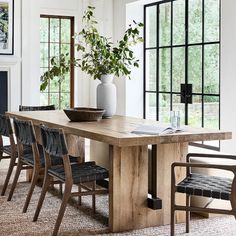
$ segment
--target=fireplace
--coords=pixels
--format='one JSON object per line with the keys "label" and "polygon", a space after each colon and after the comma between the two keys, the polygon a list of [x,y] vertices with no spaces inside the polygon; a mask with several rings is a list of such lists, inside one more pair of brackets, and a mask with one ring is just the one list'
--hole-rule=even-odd
{"label": "fireplace", "polygon": [[0,71],[0,114],[4,114],[8,109],[8,71]]}

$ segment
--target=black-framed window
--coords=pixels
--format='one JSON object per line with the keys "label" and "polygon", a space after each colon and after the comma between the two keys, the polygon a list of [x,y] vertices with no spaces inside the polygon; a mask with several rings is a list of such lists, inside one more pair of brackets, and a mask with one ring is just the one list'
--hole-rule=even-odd
{"label": "black-framed window", "polygon": [[[41,15],[40,18],[40,69],[42,74],[49,70],[51,66],[50,59],[54,56],[59,57],[60,54],[69,54],[70,59],[74,58],[74,17],[64,16],[45,15]],[[66,75],[62,83],[58,83],[57,79],[50,81],[45,91],[41,92],[40,97],[40,105],[47,105],[54,104],[57,109],[69,108],[74,106],[74,67],[72,64],[70,71],[70,73]]]}
{"label": "black-framed window", "polygon": [[[161,1],[144,6],[144,39],[145,37],[144,47],[144,118],[158,120],[165,122],[169,122],[170,110],[179,110],[181,113],[181,124],[190,125],[196,127],[202,127],[220,129],[220,4],[220,0],[172,0],[170,1]],[[219,146],[219,142],[209,143],[204,144],[214,145],[218,150]],[[186,91],[192,86],[192,91],[189,90],[189,95]]]}

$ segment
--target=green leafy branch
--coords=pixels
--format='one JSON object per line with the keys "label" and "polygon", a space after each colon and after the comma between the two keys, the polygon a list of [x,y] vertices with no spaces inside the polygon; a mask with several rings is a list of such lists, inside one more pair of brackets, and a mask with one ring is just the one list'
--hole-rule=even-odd
{"label": "green leafy branch", "polygon": [[113,47],[113,43],[107,38],[99,34],[99,33],[96,27],[97,23],[95,20],[93,11],[95,7],[88,7],[83,17],[83,21],[85,25],[84,29],[77,35],[82,38],[77,46],[77,50],[82,52],[81,58],[76,60],[79,67],[88,74],[92,76],[93,79],[100,79],[102,74],[113,74],[118,77],[123,75],[127,75],[130,80],[131,66],[138,67],[140,62],[134,57],[134,53],[131,48],[134,45],[140,42],[143,42],[143,40],[140,36],[140,29],[144,24],[133,21],[134,26],[131,25],[130,24],[123,37],[118,43],[118,47]]}
{"label": "green leafy branch", "polygon": [[131,48],[134,45],[144,41],[140,36],[140,30],[144,24],[133,21],[133,26],[130,24],[123,37],[115,47],[110,39],[100,35],[96,27],[97,23],[94,16],[94,7],[89,6],[85,12],[83,17],[84,27],[76,36],[79,40],[77,47],[77,51],[81,52],[81,58],[70,60],[69,58],[69,54],[62,54],[58,57],[54,57],[50,60],[52,67],[41,76],[41,83],[40,90],[43,91],[47,88],[49,81],[58,78],[59,84],[64,79],[66,74],[70,71],[71,65],[78,67],[83,71],[90,75],[94,79],[100,79],[102,74],[113,74],[119,77],[123,75],[127,76],[130,80],[131,67],[139,67],[139,60],[135,58],[134,53]]}
{"label": "green leafy branch", "polygon": [[40,91],[44,91],[47,87],[50,80],[52,80],[56,78],[58,79],[58,83],[60,83],[64,80],[66,73],[67,75],[70,71],[71,64],[72,62],[69,58],[69,53],[65,53],[67,54],[61,54],[59,57],[59,58],[55,56],[51,58],[50,62],[52,67],[51,67],[49,71],[47,71],[40,77],[41,83],[40,87]]}

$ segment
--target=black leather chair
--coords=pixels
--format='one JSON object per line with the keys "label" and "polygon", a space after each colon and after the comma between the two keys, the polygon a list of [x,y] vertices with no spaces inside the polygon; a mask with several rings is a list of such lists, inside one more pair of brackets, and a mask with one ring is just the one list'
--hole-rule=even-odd
{"label": "black leather chair", "polygon": [[[190,212],[202,212],[223,214],[234,215],[236,218],[236,177],[235,179],[236,171],[236,165],[224,165],[226,159],[236,160],[236,156],[234,155],[213,154],[193,153],[189,153],[186,159],[186,163],[177,162],[172,164],[171,175],[171,236],[175,236],[175,211],[177,210],[186,212],[186,233],[189,233]],[[225,209],[221,209],[201,207],[196,207],[190,206],[190,196],[199,196],[216,199],[228,200],[231,202],[232,210]],[[191,168],[210,168],[223,170],[233,172],[234,178],[232,179],[219,176],[212,176],[195,173],[191,173]],[[206,158],[214,158],[221,159],[221,164],[190,163],[191,157]],[[180,182],[176,184],[175,175],[175,168],[186,168],[186,177]],[[175,201],[175,193],[181,193],[186,195],[186,205],[177,205]]]}
{"label": "black leather chair", "polygon": [[[21,170],[26,169],[33,169],[33,173],[30,187],[24,206],[23,210],[24,214],[26,212],[32,195],[37,181],[38,179],[41,168],[44,168],[43,159],[44,161],[42,147],[38,146],[36,141],[35,134],[32,123],[31,121],[25,121],[14,119],[14,123],[15,133],[17,139],[18,155],[18,160],[16,172],[14,178],[9,195],[7,200],[9,201],[12,199],[14,191],[16,187]],[[31,146],[32,150],[32,152],[28,153],[24,153],[23,150],[23,145],[27,145]]]}
{"label": "black leather chair", "polygon": [[19,105],[19,111],[32,111],[47,110],[55,110],[55,105],[39,106],[27,106]]}
{"label": "black leather chair", "polygon": [[[16,152],[16,145],[14,139],[13,133],[9,117],[4,115],[0,115],[0,161],[3,159],[10,159],[10,162],[7,175],[5,180],[1,194],[3,196],[5,193],[11,176],[13,169],[16,164],[17,153]],[[8,138],[10,145],[4,145],[3,142],[3,137]]]}
{"label": "black leather chair", "polygon": [[[15,118],[14,119],[15,134],[17,139],[18,155],[18,160],[17,167],[14,179],[11,188],[8,198],[8,202],[12,199],[14,191],[16,187],[18,180],[20,174],[22,169],[33,169],[33,173],[30,186],[24,206],[23,213],[26,212],[29,204],[36,184],[39,177],[40,171],[45,168],[45,164],[43,152],[43,149],[41,145],[37,144],[34,130],[33,125],[31,121],[19,120]],[[61,158],[54,157],[51,165],[62,165],[62,161]],[[31,146],[33,152],[25,153],[24,154],[23,150],[24,145]],[[70,156],[70,161],[75,163],[79,160],[75,157]]]}
{"label": "black leather chair", "polygon": [[[79,196],[92,195],[93,204],[93,209],[95,212],[95,194],[103,194],[109,191],[101,189],[96,190],[96,181],[103,180],[108,177],[108,172],[106,169],[96,165],[94,161],[81,163],[71,164],[69,160],[68,152],[64,134],[62,129],[52,129],[45,126],[41,124],[41,133],[44,152],[45,162],[46,163],[44,181],[42,190],[36,211],[34,216],[33,221],[37,220],[45,197],[46,193],[51,182],[52,178],[54,178],[63,183],[65,183],[65,188],[61,205],[54,229],[52,236],[53,235],[57,235],[66,207],[68,200],[73,196]],[[51,163],[55,157],[60,157],[63,161],[63,166],[52,166]],[[72,192],[72,185],[75,184],[80,187],[78,192]],[[92,182],[92,188],[88,187],[88,186],[84,184],[89,182]],[[81,191],[81,188],[85,190],[86,191]]]}
{"label": "black leather chair", "polygon": [[[9,182],[14,166],[16,166],[17,158],[18,154],[17,153],[17,149],[13,134],[13,132],[9,116],[4,115],[0,115],[0,161],[3,159],[10,159],[10,161],[7,173],[3,186],[1,193],[1,196],[5,195],[6,190],[9,183]],[[3,137],[7,138],[9,141],[10,145],[4,145],[3,142]],[[28,146],[24,146],[24,152],[28,153],[29,152],[31,151],[31,148]]]}

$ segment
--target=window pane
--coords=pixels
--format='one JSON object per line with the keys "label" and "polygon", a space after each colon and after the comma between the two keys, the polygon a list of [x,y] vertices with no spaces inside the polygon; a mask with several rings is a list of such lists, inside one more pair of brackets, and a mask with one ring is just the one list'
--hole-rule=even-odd
{"label": "window pane", "polygon": [[189,29],[188,31],[189,43],[197,43],[202,42],[202,0],[190,0],[189,3]]}
{"label": "window pane", "polygon": [[188,56],[188,83],[193,84],[193,92],[196,93],[201,93],[202,91],[202,46],[191,46],[193,47],[189,47]]}
{"label": "window pane", "polygon": [[59,57],[60,53],[59,47],[60,48],[58,43],[51,43],[50,46],[50,56],[51,58],[55,56],[58,57]]}
{"label": "window pane", "polygon": [[61,91],[64,92],[70,92],[70,77],[68,73],[65,77],[66,78],[62,81],[61,86]]}
{"label": "window pane", "polygon": [[173,92],[180,92],[180,84],[185,82],[185,48],[180,47],[178,48],[173,48],[173,56],[172,79],[172,83],[173,89],[172,87]]}
{"label": "window pane", "polygon": [[50,92],[59,92],[59,84],[57,76],[56,78],[55,76],[53,80],[50,80]]}
{"label": "window pane", "polygon": [[208,128],[219,129],[219,97],[215,96],[204,96],[204,127]]}
{"label": "window pane", "polygon": [[50,104],[54,104],[57,110],[58,108],[59,110],[59,93],[50,93]]}
{"label": "window pane", "polygon": [[185,0],[179,0],[177,1],[173,1],[173,44],[175,45],[182,44],[180,45],[185,44]]}
{"label": "window pane", "polygon": [[145,89],[149,91],[156,91],[156,60],[156,50],[154,49],[150,50],[147,50],[146,53],[146,83],[146,87]]}
{"label": "window pane", "polygon": [[165,46],[170,45],[171,33],[171,4],[169,3],[164,3],[166,4],[161,4],[159,8],[159,28],[160,34],[159,39],[160,41],[159,46]]}
{"label": "window pane", "polygon": [[205,58],[204,65],[204,93],[217,94],[219,94],[219,52],[219,45],[217,44],[215,45],[205,45],[205,55],[204,60]]}
{"label": "window pane", "polygon": [[146,119],[149,119],[156,120],[156,94],[154,93],[146,93]]}
{"label": "window pane", "polygon": [[188,125],[195,127],[202,127],[202,96],[193,95],[193,103],[188,105],[189,113],[188,121]]}
{"label": "window pane", "polygon": [[172,110],[175,111],[180,111],[180,124],[181,126],[185,125],[185,104],[181,103],[180,104],[180,99],[181,99],[180,95],[177,94],[173,94],[172,97]]}
{"label": "window pane", "polygon": [[61,42],[64,43],[70,43],[70,40],[71,36],[70,38],[71,33],[70,26],[70,20],[68,19],[61,19]]}
{"label": "window pane", "polygon": [[49,38],[48,37],[48,31],[49,23],[48,25],[49,21],[48,18],[40,18],[40,42],[48,42]]}
{"label": "window pane", "polygon": [[70,108],[70,94],[68,93],[61,93],[61,109]]}
{"label": "window pane", "polygon": [[47,67],[49,66],[48,57],[48,44],[46,43],[41,43],[40,46],[40,67]]}
{"label": "window pane", "polygon": [[48,105],[48,93],[40,93],[40,105],[45,106],[43,105]]}
{"label": "window pane", "polygon": [[[46,43],[42,43],[42,39],[40,45],[41,49],[40,56],[40,63],[41,75],[51,67],[49,57],[51,58],[55,56],[59,58],[59,56],[62,52],[64,54],[69,53],[70,57],[71,41],[71,25],[72,19],[64,19],[61,17],[55,18],[51,16],[46,17],[40,19],[41,39],[42,37],[45,42]],[[50,80],[48,86],[41,96],[41,104],[44,105],[51,104],[55,104],[57,108],[61,108],[61,104],[64,107],[69,107],[70,101],[70,95],[71,97],[70,91],[71,73],[65,74],[65,80],[60,84],[57,77],[52,80]],[[63,91],[66,94],[62,95]],[[44,93],[46,92],[50,94]]]}
{"label": "window pane", "polygon": [[170,49],[160,49],[159,64],[159,90],[162,91],[170,91],[170,70],[171,72],[170,64],[171,66],[170,59]]}
{"label": "window pane", "polygon": [[162,94],[162,92],[159,96],[159,121],[167,123],[169,123],[170,119],[170,95],[168,94]]}
{"label": "window pane", "polygon": [[204,20],[205,26],[205,39],[203,39],[207,42],[212,41],[217,41],[219,40],[219,36],[220,16],[219,17],[220,11],[220,4],[219,0],[206,0],[208,1],[204,1],[205,14]]}
{"label": "window pane", "polygon": [[61,44],[61,53],[66,54],[66,53],[70,53],[70,44]]}
{"label": "window pane", "polygon": [[156,45],[156,39],[157,21],[157,17],[156,12],[157,14],[156,6],[151,6],[153,7],[147,7],[146,10],[146,43],[146,47],[155,47]]}
{"label": "window pane", "polygon": [[50,42],[57,42],[61,41],[59,39],[59,27],[60,29],[59,19],[57,19],[51,18],[50,21]]}

